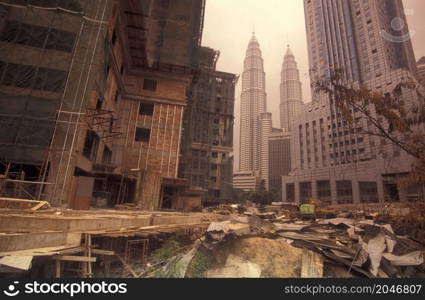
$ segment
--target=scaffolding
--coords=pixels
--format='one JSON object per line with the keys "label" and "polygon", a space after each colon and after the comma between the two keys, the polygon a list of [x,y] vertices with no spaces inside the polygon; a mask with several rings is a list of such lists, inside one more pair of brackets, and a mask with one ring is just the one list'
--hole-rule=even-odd
{"label": "scaffolding", "polygon": [[[45,199],[56,205],[63,204],[65,189],[72,171],[71,161],[81,129],[93,121],[89,119],[86,109],[92,87],[91,77],[96,73],[95,81],[102,82],[105,76],[96,70],[100,63],[97,58],[103,39],[106,35],[106,18],[111,1],[80,1],[68,0],[46,1],[9,1],[0,1],[0,14],[5,21],[1,27],[0,46],[0,104],[2,132],[0,140],[0,156],[4,177],[0,196],[10,196],[29,199]],[[90,119],[97,119],[98,115],[92,114]],[[104,124],[95,124],[103,128]]]}

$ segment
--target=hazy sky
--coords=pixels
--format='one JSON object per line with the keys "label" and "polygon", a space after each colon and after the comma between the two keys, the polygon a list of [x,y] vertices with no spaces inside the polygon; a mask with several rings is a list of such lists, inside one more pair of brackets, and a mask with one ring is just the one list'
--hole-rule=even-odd
{"label": "hazy sky", "polygon": [[[303,86],[303,102],[310,102],[310,82],[307,75],[308,69],[308,58],[304,16],[303,0],[207,0],[204,31],[202,44],[220,51],[221,55],[217,66],[218,70],[237,74],[241,74],[243,70],[243,62],[248,43],[254,30],[260,45],[263,55],[266,77],[267,106],[269,111],[273,113],[273,127],[279,127],[280,75],[284,53],[289,43],[297,61]],[[405,8],[409,12],[408,19],[410,30],[416,32],[412,39],[417,60],[425,54],[425,22],[423,18],[425,11],[425,0],[403,0]],[[234,144],[236,163],[239,152],[239,120],[241,85],[241,80],[239,80],[236,91],[235,114],[235,139]]]}

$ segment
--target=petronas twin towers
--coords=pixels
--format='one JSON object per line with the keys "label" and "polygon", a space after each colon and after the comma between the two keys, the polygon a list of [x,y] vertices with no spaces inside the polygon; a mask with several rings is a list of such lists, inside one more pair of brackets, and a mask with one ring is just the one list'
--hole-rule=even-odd
{"label": "petronas twin towers", "polygon": [[259,44],[254,34],[249,43],[244,64],[244,70],[242,76],[241,112],[240,156],[240,171],[249,171],[260,170],[261,146],[261,125],[260,118],[261,114],[266,112],[267,107],[266,102],[265,79],[265,75],[262,55]]}
{"label": "petronas twin towers", "polygon": [[[272,131],[271,113],[267,113],[267,99],[264,66],[261,49],[254,32],[247,49],[242,78],[241,111],[240,148],[240,158],[239,171],[249,171],[257,174],[265,181],[267,186],[268,180],[269,167],[268,160],[268,137]],[[291,131],[291,123],[294,117],[300,112],[302,104],[302,97],[301,84],[295,58],[288,45],[287,51],[284,57],[281,76],[280,123],[280,127],[286,132]]]}

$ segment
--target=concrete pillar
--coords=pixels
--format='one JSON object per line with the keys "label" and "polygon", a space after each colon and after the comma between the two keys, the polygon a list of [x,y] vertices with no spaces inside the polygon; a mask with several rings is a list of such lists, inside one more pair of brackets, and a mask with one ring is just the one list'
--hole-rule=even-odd
{"label": "concrete pillar", "polygon": [[407,196],[407,192],[405,188],[401,187],[398,183],[397,187],[399,195],[400,202],[408,202]]}
{"label": "concrete pillar", "polygon": [[330,178],[331,197],[331,203],[334,204],[338,204],[337,201],[336,184],[336,180],[332,178]]}
{"label": "concrete pillar", "polygon": [[312,198],[317,199],[318,199],[317,186],[317,182],[316,180],[312,180],[311,184],[312,186]]}
{"label": "concrete pillar", "polygon": [[385,201],[384,184],[382,178],[378,177],[377,182],[377,186],[378,196],[379,202],[383,202]]}
{"label": "concrete pillar", "polygon": [[301,204],[299,203],[301,203],[300,198],[300,183],[299,181],[295,181],[294,183],[295,193],[295,203]]}
{"label": "concrete pillar", "polygon": [[288,202],[287,197],[286,185],[285,181],[285,177],[281,177],[281,187],[282,185],[281,189],[282,193],[281,191],[281,201],[284,202]]}
{"label": "concrete pillar", "polygon": [[352,181],[352,185],[353,203],[355,204],[359,204],[361,203],[360,198],[360,189],[358,180],[354,180]]}
{"label": "concrete pillar", "polygon": [[145,170],[138,173],[136,188],[136,194],[135,199],[138,207],[144,210],[151,211],[158,209],[160,201],[160,196],[162,191],[161,187],[162,180],[160,174]]}

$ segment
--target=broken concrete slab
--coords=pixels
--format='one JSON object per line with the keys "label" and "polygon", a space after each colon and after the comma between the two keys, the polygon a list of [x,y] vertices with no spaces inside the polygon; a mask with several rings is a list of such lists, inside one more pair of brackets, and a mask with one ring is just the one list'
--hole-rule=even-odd
{"label": "broken concrete slab", "polygon": [[420,265],[424,263],[424,253],[421,251],[415,251],[408,254],[400,256],[397,256],[393,254],[389,253],[384,253],[383,256],[384,257],[389,261],[390,261],[393,266],[416,266]]}

